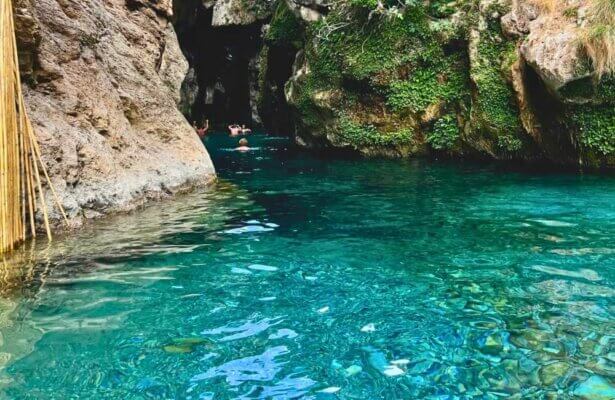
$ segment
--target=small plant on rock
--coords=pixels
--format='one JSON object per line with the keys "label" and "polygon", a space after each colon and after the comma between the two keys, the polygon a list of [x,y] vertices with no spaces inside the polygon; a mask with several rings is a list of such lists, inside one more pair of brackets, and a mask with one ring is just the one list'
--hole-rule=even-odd
{"label": "small plant on rock", "polygon": [[426,139],[432,148],[439,150],[444,150],[451,149],[459,138],[460,134],[459,129],[455,115],[451,114],[448,114],[435,122],[432,130],[427,134]]}

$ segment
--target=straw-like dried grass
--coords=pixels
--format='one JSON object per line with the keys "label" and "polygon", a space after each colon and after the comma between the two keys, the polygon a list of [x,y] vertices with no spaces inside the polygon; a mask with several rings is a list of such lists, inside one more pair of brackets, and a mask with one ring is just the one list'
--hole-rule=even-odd
{"label": "straw-like dried grass", "polygon": [[554,13],[560,8],[562,1],[560,0],[532,0],[532,4],[533,3],[541,10],[545,11],[549,13]]}
{"label": "straw-like dried grass", "polygon": [[582,31],[580,37],[582,45],[591,61],[596,75],[600,78],[605,75],[611,74],[615,74],[615,0],[591,0],[588,9],[588,19],[589,23]]}
{"label": "straw-like dried grass", "polygon": [[0,253],[12,250],[29,235],[36,237],[35,217],[37,210],[42,212],[48,239],[52,239],[40,172],[42,171],[55,198],[57,205],[66,220],[66,216],[40,158],[40,150],[31,124],[27,116],[21,89],[13,15],[12,2],[3,0],[0,4],[0,173]]}

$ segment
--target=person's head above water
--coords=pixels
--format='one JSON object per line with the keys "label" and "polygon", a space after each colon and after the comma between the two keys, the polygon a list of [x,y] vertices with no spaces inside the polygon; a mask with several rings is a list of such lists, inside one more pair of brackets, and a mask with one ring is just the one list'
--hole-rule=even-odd
{"label": "person's head above water", "polygon": [[238,141],[239,146],[243,147],[247,147],[248,145],[248,143],[247,139],[243,138],[239,140],[239,143]]}

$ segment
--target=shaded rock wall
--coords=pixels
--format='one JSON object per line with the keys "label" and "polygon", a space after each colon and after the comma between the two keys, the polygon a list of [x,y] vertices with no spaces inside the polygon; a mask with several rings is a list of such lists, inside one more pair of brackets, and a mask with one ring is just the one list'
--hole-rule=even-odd
{"label": "shaded rock wall", "polygon": [[260,126],[262,121],[257,109],[260,56],[263,40],[262,34],[263,28],[271,16],[273,2],[262,0],[176,0],[174,4],[175,15],[174,20],[182,50],[189,62],[193,74],[189,74],[184,82],[182,92],[182,110],[189,119],[201,122],[207,119],[215,125],[222,127],[230,123],[248,124],[254,126]]}
{"label": "shaded rock wall", "polygon": [[189,67],[179,48],[173,27],[169,21],[172,12],[169,0],[18,0],[15,5],[20,55],[26,101],[52,180],[72,221],[77,224],[83,217],[93,217],[119,210],[128,210],[149,199],[162,197],[186,187],[205,184],[214,178],[213,166],[205,149],[177,107],[180,97],[180,86]]}
{"label": "shaded rock wall", "polygon": [[298,12],[285,1],[279,1],[269,24],[265,26],[263,38],[264,43],[259,58],[260,63],[258,68],[259,78],[257,88],[258,92],[256,98],[257,110],[266,128],[274,132],[288,135],[294,132],[295,123],[292,111],[287,102],[285,94],[285,86],[291,76],[296,57],[302,48],[305,34],[303,25],[300,21]]}

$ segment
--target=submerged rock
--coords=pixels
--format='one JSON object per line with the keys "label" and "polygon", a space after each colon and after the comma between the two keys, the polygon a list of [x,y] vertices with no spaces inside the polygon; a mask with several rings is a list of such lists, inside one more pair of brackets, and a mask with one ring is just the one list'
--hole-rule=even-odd
{"label": "submerged rock", "polygon": [[165,352],[170,353],[180,354],[189,353],[193,351],[193,349],[191,346],[183,345],[167,345],[163,347],[163,348]]}
{"label": "submerged rock", "polygon": [[345,369],[345,375],[348,377],[350,377],[358,374],[362,372],[363,370],[363,368],[361,366],[357,365],[352,365]]}
{"label": "submerged rock", "polygon": [[480,344],[480,348],[482,352],[490,355],[498,355],[502,352],[503,348],[502,338],[501,338],[500,334],[494,333],[482,339]]}
{"label": "submerged rock", "polygon": [[591,400],[600,400],[615,399],[615,388],[606,380],[599,376],[593,375],[580,384],[574,391],[574,395],[578,396],[584,399]]}
{"label": "submerged rock", "polygon": [[211,348],[215,346],[212,341],[208,339],[199,337],[187,337],[185,338],[176,338],[172,340],[170,344],[163,346],[163,350],[168,353],[175,353],[179,354],[190,353],[194,351],[197,346],[204,346],[207,348]]}
{"label": "submerged rock", "polygon": [[548,386],[553,385],[558,379],[563,379],[568,372],[570,367],[567,363],[558,361],[542,366],[539,371],[539,377],[544,386]]}
{"label": "submerged rock", "polygon": [[332,386],[318,391],[321,393],[330,394],[334,394],[340,391],[341,389],[340,387]]}

